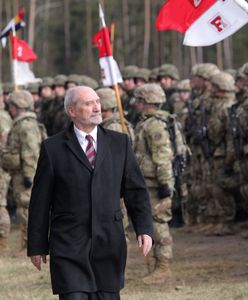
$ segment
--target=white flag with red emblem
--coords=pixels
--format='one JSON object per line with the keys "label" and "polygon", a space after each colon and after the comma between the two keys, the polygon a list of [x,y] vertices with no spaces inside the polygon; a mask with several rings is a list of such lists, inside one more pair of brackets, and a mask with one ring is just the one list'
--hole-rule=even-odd
{"label": "white flag with red emblem", "polygon": [[159,30],[167,30],[172,29],[181,32],[185,32],[185,35],[183,44],[189,46],[208,46],[216,43],[226,38],[234,33],[246,24],[248,23],[248,3],[244,0],[168,0],[164,5],[160,11],[156,21],[156,28]]}
{"label": "white flag with red emblem", "polygon": [[30,69],[29,67],[29,63],[34,61],[37,59],[37,55],[35,53],[31,48],[25,41],[20,39],[15,35],[13,35],[11,40],[12,42],[12,49],[13,69],[14,83],[17,85],[24,85],[33,82],[41,81],[35,77],[33,73]]}
{"label": "white flag with red emblem", "polygon": [[102,28],[98,33],[94,35],[93,40],[94,44],[99,48],[99,60],[101,71],[101,80],[104,86],[112,86],[117,84],[123,82],[121,74],[118,66],[112,55],[112,52],[110,40],[110,34],[109,30],[106,26],[104,18],[104,15],[100,3],[99,6],[99,15],[102,27]]}

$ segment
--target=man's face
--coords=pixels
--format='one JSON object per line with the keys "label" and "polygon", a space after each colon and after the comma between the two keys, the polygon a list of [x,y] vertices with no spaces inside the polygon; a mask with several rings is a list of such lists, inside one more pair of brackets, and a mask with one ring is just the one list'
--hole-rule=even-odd
{"label": "man's face", "polygon": [[141,78],[137,78],[135,81],[136,87],[139,87],[147,83],[146,82],[145,80]]}
{"label": "man's face", "polygon": [[193,76],[190,81],[190,86],[191,84],[192,89],[199,90],[204,90],[206,87],[206,83],[205,79],[199,76]]}
{"label": "man's face", "polygon": [[126,91],[130,91],[134,90],[136,86],[133,78],[128,78],[124,79],[124,87]]}
{"label": "man's face", "polygon": [[136,98],[135,106],[136,110],[138,113],[142,113],[144,110],[145,103],[143,99],[139,98]]}
{"label": "man's face", "polygon": [[41,89],[41,97],[45,98],[49,98],[53,96],[53,91],[51,87],[47,86],[43,87]]}
{"label": "man's face", "polygon": [[159,80],[160,84],[163,89],[167,89],[171,87],[172,87],[173,83],[174,85],[175,80],[174,80],[169,76],[161,76]]}
{"label": "man's face", "polygon": [[78,91],[78,96],[76,104],[68,107],[68,111],[69,115],[74,123],[77,125],[86,126],[92,126],[100,124],[102,122],[101,107],[100,100],[98,96],[95,92],[94,90],[88,89],[86,90],[82,90]]}
{"label": "man's face", "polygon": [[16,106],[12,104],[9,104],[8,107],[8,111],[12,119],[15,119],[16,118],[18,114],[18,110]]}
{"label": "man's face", "polygon": [[55,86],[54,91],[56,97],[64,97],[65,93],[65,89],[64,86]]}

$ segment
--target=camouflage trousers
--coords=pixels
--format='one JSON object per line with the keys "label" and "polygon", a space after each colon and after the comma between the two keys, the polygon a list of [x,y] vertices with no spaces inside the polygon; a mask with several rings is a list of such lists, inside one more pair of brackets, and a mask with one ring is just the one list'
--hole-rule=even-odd
{"label": "camouflage trousers", "polygon": [[206,183],[206,187],[208,195],[208,201],[206,209],[204,213],[207,216],[221,223],[227,223],[234,220],[236,213],[236,206],[234,197],[232,191],[234,188],[238,186],[238,181],[235,175],[229,175],[225,173],[225,165],[224,158],[220,157],[217,157],[212,159],[212,168],[210,177]]}
{"label": "camouflage trousers", "polygon": [[236,162],[237,166],[236,168],[239,174],[240,188],[240,190],[241,198],[239,202],[239,206],[247,213],[248,213],[248,182],[247,178],[248,170],[248,156],[245,157],[245,158],[240,161],[238,161]]}
{"label": "camouflage trousers", "polygon": [[157,194],[157,188],[148,188],[149,192],[151,201],[152,213],[153,217],[154,235],[154,258],[158,260],[168,259],[172,259],[172,247],[173,243],[169,228],[168,223],[172,218],[172,214],[171,210],[172,202],[171,198],[167,198],[160,200]]}
{"label": "camouflage trousers", "polygon": [[8,187],[10,179],[9,175],[1,169],[0,170],[0,238],[6,238],[9,236],[10,226],[10,219],[9,214],[6,208],[7,204],[7,195]]}
{"label": "camouflage trousers", "polygon": [[205,165],[204,159],[200,153],[201,150],[198,149],[195,154],[192,149],[192,155],[190,159],[188,174],[190,179],[188,187],[189,191],[188,200],[186,206],[186,221],[187,225],[194,225],[198,221],[200,221],[201,217],[206,206],[207,199],[205,186],[207,174],[207,169]]}
{"label": "camouflage trousers", "polygon": [[16,174],[12,176],[13,188],[13,193],[17,206],[17,214],[20,224],[23,239],[26,240],[27,238],[27,232],[28,214],[28,210],[31,193],[31,188],[26,188],[23,184],[23,176],[20,174]]}

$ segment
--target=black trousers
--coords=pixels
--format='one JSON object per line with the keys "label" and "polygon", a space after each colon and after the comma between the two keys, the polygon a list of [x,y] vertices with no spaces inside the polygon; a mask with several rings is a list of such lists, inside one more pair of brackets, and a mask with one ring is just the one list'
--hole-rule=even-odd
{"label": "black trousers", "polygon": [[77,293],[60,294],[59,296],[59,300],[120,300],[120,294],[118,293],[99,292],[92,293],[77,292],[75,292]]}

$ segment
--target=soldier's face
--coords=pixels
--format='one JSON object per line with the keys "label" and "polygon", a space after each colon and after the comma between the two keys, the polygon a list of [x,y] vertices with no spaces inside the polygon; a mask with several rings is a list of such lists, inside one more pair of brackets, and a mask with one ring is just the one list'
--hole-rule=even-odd
{"label": "soldier's face", "polygon": [[133,78],[128,78],[124,80],[124,87],[126,91],[130,91],[134,89],[136,86]]}
{"label": "soldier's face", "polygon": [[47,86],[48,87],[42,87],[41,92],[41,97],[48,98],[53,96],[53,91],[51,87]]}
{"label": "soldier's face", "polygon": [[55,86],[54,90],[55,96],[60,97],[64,97],[65,93],[65,89],[64,86]]}
{"label": "soldier's face", "polygon": [[8,111],[12,119],[15,119],[16,118],[18,114],[18,110],[16,106],[11,104],[9,104],[8,107]]}
{"label": "soldier's face", "polygon": [[141,113],[145,110],[144,109],[145,104],[143,99],[141,99],[137,98],[135,104],[136,111],[139,113]]}
{"label": "soldier's face", "polygon": [[161,76],[160,79],[160,84],[163,89],[167,89],[171,87],[174,83],[174,81],[171,77],[167,76]]}

